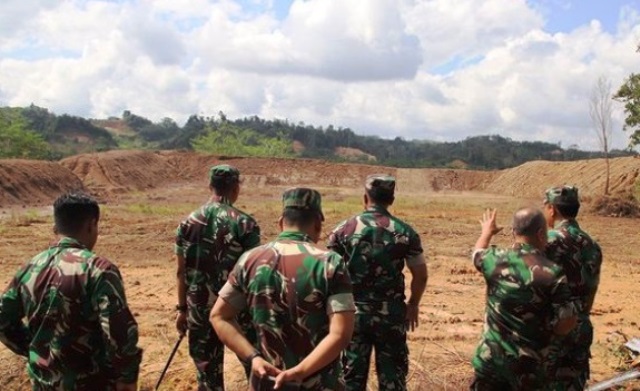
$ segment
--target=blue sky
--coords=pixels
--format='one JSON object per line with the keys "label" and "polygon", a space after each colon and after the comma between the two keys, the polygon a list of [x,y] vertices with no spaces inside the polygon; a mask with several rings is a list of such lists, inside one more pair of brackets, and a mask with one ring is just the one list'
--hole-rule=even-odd
{"label": "blue sky", "polygon": [[530,3],[539,8],[545,17],[546,21],[545,27],[551,32],[568,32],[580,26],[588,23],[592,20],[598,20],[602,25],[605,30],[614,33],[616,29],[619,19],[621,10],[626,7],[640,11],[640,0],[531,0]]}
{"label": "blue sky", "polygon": [[[640,0],[295,0],[295,12],[290,12],[294,0],[119,0],[115,1],[3,0],[0,4],[0,105],[23,106],[33,103],[63,113],[92,117],[118,116],[126,109],[156,121],[168,116],[182,123],[191,114],[214,115],[222,110],[230,118],[255,115],[323,126],[350,127],[357,133],[410,139],[455,140],[481,134],[498,134],[520,140],[542,140],[593,149],[599,148],[589,120],[588,99],[597,77],[606,77],[615,88],[632,72],[640,72],[640,56],[635,50],[640,40]],[[619,106],[614,114],[614,147],[625,147],[628,137],[620,130],[624,116]]]}
{"label": "blue sky", "polygon": [[[568,32],[593,20],[598,20],[607,31],[615,32],[622,8],[627,7],[640,11],[640,0],[529,0],[530,4],[541,11],[545,18],[545,28],[551,32]],[[253,12],[263,12],[268,11],[273,12],[276,17],[281,20],[286,18],[293,0],[274,0],[271,6],[266,2],[258,0],[242,0],[238,2],[245,8]]]}

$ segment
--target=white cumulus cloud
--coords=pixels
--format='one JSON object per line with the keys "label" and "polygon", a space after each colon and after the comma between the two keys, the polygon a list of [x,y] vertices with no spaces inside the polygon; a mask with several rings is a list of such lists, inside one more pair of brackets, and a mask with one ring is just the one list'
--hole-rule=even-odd
{"label": "white cumulus cloud", "polygon": [[[564,33],[549,31],[545,24],[547,3],[513,0],[294,0],[285,16],[274,13],[275,2],[267,0],[130,0],[112,1],[82,0],[59,1],[5,0],[0,6],[0,104],[17,106],[33,103],[64,113],[96,117],[119,115],[126,109],[155,120],[170,116],[180,122],[192,114],[214,115],[222,109],[230,118],[255,115],[317,125],[351,127],[355,132],[390,137],[454,140],[477,134],[499,134],[521,140],[535,139],[597,149],[597,141],[589,122],[588,99],[593,83],[601,76],[608,77],[616,88],[630,72],[638,71],[639,56],[634,50],[640,39],[640,16],[633,8],[621,8],[617,29],[605,29],[597,19]],[[616,111],[614,147],[626,146],[626,135],[620,131],[623,113]]]}

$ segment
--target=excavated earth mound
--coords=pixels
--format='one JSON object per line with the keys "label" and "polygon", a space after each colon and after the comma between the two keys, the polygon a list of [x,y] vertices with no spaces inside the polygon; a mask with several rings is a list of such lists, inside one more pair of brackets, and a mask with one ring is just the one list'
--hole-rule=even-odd
{"label": "excavated earth mound", "polygon": [[0,160],[0,207],[5,207],[11,205],[39,205],[50,203],[62,193],[73,190],[84,190],[83,183],[74,173],[55,162],[13,159],[11,160]]}
{"label": "excavated earth mound", "polygon": [[107,151],[109,152],[85,154],[74,156],[61,160],[60,164],[75,173],[92,193],[106,195],[135,191],[146,190],[162,186],[174,180],[174,173],[173,168],[164,157],[154,152],[142,151]]}
{"label": "excavated earth mound", "polygon": [[433,169],[403,169],[357,164],[342,164],[310,159],[256,158],[226,157],[207,155],[184,151],[110,151],[110,152],[79,155],[62,160],[61,164],[74,172],[94,194],[111,194],[129,191],[141,191],[174,183],[200,181],[206,181],[207,172],[212,165],[221,164],[231,164],[239,169],[245,183],[254,186],[277,185],[300,185],[324,187],[361,187],[366,175],[382,172],[397,176],[399,189],[410,191],[471,190],[482,189],[495,175],[490,172],[480,172],[461,170]]}
{"label": "excavated earth mound", "polygon": [[[594,159],[566,162],[532,161],[513,168],[500,171],[486,188],[486,192],[525,197],[541,197],[545,189],[556,185],[569,184],[577,186],[580,190],[581,196],[588,199],[604,193],[604,189],[606,177],[606,167],[604,159]],[[632,157],[610,159],[610,193],[632,191],[640,179],[640,159]]]}

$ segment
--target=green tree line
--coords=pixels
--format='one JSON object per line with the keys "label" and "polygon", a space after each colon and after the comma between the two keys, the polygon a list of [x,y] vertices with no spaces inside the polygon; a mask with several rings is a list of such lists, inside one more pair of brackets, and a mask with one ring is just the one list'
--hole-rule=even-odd
{"label": "green tree line", "polygon": [[[530,160],[551,160],[560,161],[602,157],[602,152],[579,151],[576,147],[563,148],[558,144],[543,142],[522,142],[498,135],[476,136],[453,142],[436,142],[424,140],[387,139],[357,134],[353,129],[332,126],[322,127],[276,119],[269,120],[254,116],[231,120],[221,111],[215,116],[191,115],[182,127],[169,117],[155,122],[126,109],[120,118],[114,117],[107,120],[88,119],[67,115],[56,115],[43,108],[32,105],[24,108],[0,108],[0,141],[5,140],[0,150],[0,158],[15,157],[42,159],[56,159],[73,154],[114,149],[134,148],[141,149],[184,149],[226,156],[297,157],[345,160],[335,153],[337,147],[355,148],[375,157],[375,164],[400,167],[465,167],[477,169],[499,169],[516,166]],[[630,155],[630,151],[615,151],[609,151],[612,157]],[[304,149],[293,152],[294,141],[302,144]]]}

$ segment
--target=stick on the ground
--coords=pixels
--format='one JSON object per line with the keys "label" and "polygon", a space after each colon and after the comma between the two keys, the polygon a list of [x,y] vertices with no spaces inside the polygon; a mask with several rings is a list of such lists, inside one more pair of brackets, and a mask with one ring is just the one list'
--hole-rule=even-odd
{"label": "stick on the ground", "polygon": [[593,385],[587,388],[588,391],[600,391],[607,390],[632,380],[640,378],[640,369],[633,369],[613,378]]}
{"label": "stick on the ground", "polygon": [[163,370],[155,386],[155,390],[157,391],[158,390],[163,379],[169,367],[178,348],[185,335],[186,334],[180,334],[180,336],[175,345]]}

